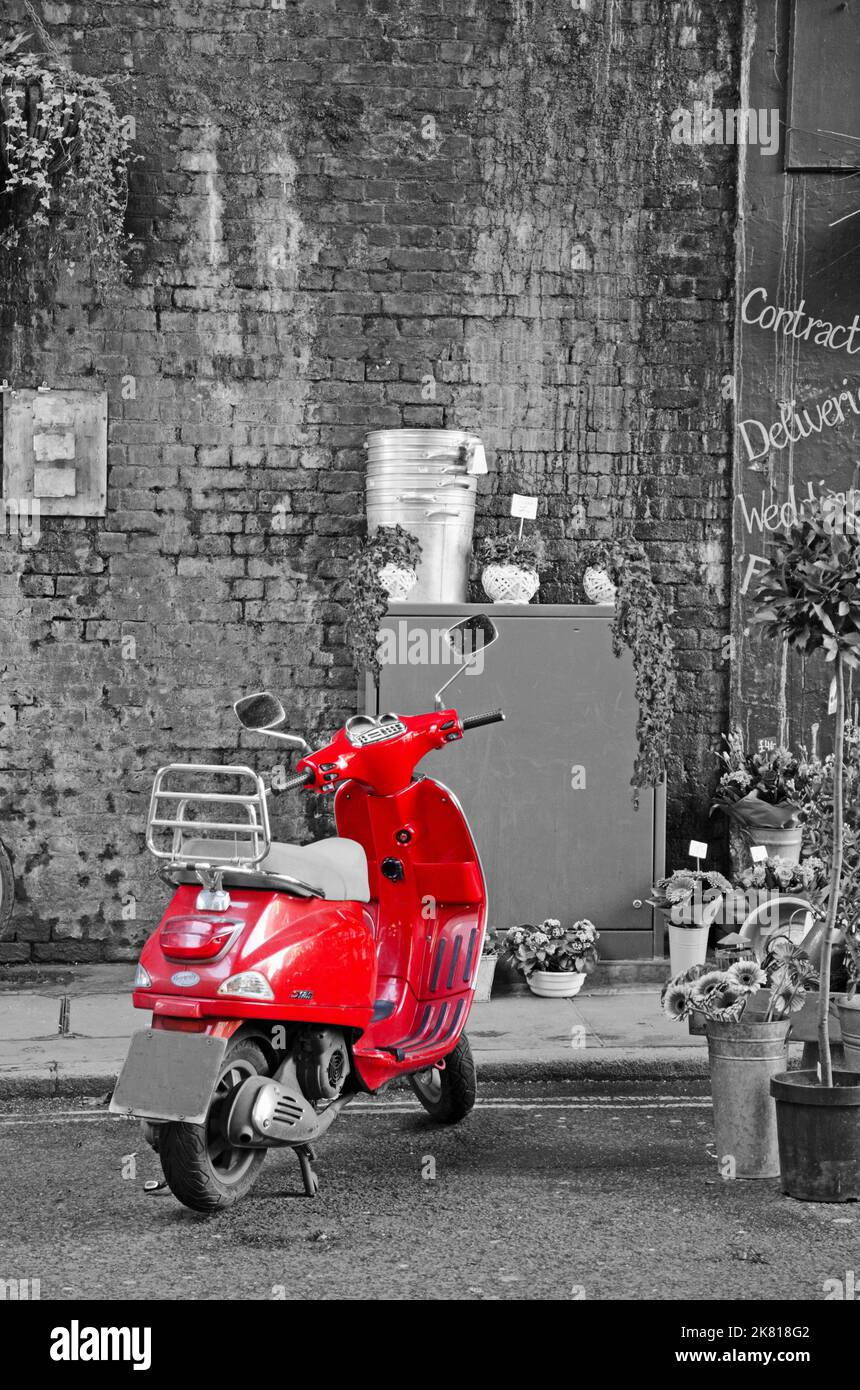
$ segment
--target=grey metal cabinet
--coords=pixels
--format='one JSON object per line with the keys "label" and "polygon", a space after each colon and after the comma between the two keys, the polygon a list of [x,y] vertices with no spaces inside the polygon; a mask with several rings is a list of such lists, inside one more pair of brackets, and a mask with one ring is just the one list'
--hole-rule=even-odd
{"label": "grey metal cabinet", "polygon": [[485,653],[482,671],[467,671],[454,683],[446,700],[464,715],[503,707],[507,722],[475,731],[460,743],[431,755],[422,766],[459,796],[472,826],[488,880],[491,923],[503,928],[552,916],[568,922],[587,915],[599,926],[603,959],[632,959],[662,955],[662,925],[646,902],[653,879],[663,873],[664,789],[643,792],[635,811],[629,783],[634,760],[636,711],[631,658],[612,655],[610,608],[559,606],[394,604],[383,625],[383,664],[377,705],[372,682],[368,684],[368,707],[374,712],[414,713],[431,708],[433,693],[455,667],[440,634],[464,614],[489,611],[500,630],[500,641]]}

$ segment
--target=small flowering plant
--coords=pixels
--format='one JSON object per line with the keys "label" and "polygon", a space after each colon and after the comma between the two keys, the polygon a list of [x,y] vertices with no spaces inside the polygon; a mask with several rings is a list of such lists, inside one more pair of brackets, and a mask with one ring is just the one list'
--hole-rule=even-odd
{"label": "small flowering plant", "polygon": [[546,919],[535,926],[525,925],[514,928],[508,932],[504,952],[506,959],[527,978],[536,970],[552,973],[571,972],[589,974],[595,969],[598,961],[597,942],[600,934],[589,919],[581,919],[569,927],[563,927],[558,919]]}
{"label": "small flowering plant", "polygon": [[826,884],[829,872],[824,860],[817,856],[809,856],[798,864],[791,864],[778,856],[769,858],[746,869],[738,875],[737,886],[744,891],[764,889],[789,894],[817,894]]}
{"label": "small flowering plant", "polygon": [[817,982],[817,973],[805,953],[788,936],[780,934],[770,937],[762,961],[748,960],[736,961],[724,971],[712,970],[698,964],[677,976],[664,987],[661,997],[662,1010],[672,1019],[685,1019],[698,1010],[708,1019],[720,1022],[736,1022],[741,1019],[751,998],[762,990],[769,990],[769,1000],[761,1021],[774,1022],[786,1019],[801,1008],[807,988]]}
{"label": "small flowering plant", "polygon": [[676,870],[669,876],[658,881],[652,888],[652,897],[648,900],[652,905],[670,913],[672,923],[679,926],[695,926],[714,919],[724,898],[733,892],[732,884],[722,875],[713,871],[698,871]]}

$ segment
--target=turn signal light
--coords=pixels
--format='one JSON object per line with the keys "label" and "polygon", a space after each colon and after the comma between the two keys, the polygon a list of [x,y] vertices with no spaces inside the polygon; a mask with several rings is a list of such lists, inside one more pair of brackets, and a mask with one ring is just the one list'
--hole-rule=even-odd
{"label": "turn signal light", "polygon": [[217,994],[270,1000],[275,997],[269,983],[261,973],[254,971],[246,971],[230,977],[220,985]]}

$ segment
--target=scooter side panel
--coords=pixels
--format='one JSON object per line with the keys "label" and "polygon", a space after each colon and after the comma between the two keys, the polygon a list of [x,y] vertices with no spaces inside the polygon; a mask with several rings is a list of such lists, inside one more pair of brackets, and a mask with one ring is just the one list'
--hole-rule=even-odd
{"label": "scooter side panel", "polygon": [[365,1083],[373,1090],[397,1075],[414,1069],[417,1056],[425,1066],[451,1052],[464,1027],[472,1002],[486,915],[486,892],[478,856],[462,812],[448,790],[429,779],[422,779],[402,792],[386,797],[373,796],[354,782],[339,791],[335,805],[339,832],[362,843],[372,864],[388,864],[393,877],[377,872],[371,885],[379,900],[377,935],[378,968],[377,1003],[394,1005],[378,1010],[377,1019],[357,1043],[354,1055]]}

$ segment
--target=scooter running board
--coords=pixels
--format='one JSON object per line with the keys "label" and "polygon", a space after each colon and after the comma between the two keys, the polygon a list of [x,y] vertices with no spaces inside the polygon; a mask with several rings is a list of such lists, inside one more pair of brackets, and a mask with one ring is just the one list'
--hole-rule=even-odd
{"label": "scooter running board", "polygon": [[407,1038],[387,1049],[392,1053],[398,1062],[409,1061],[443,1045],[455,1034],[465,1007],[465,1002],[461,997],[452,1009],[449,1000],[439,1005],[427,1005],[423,1011],[416,1030]]}

